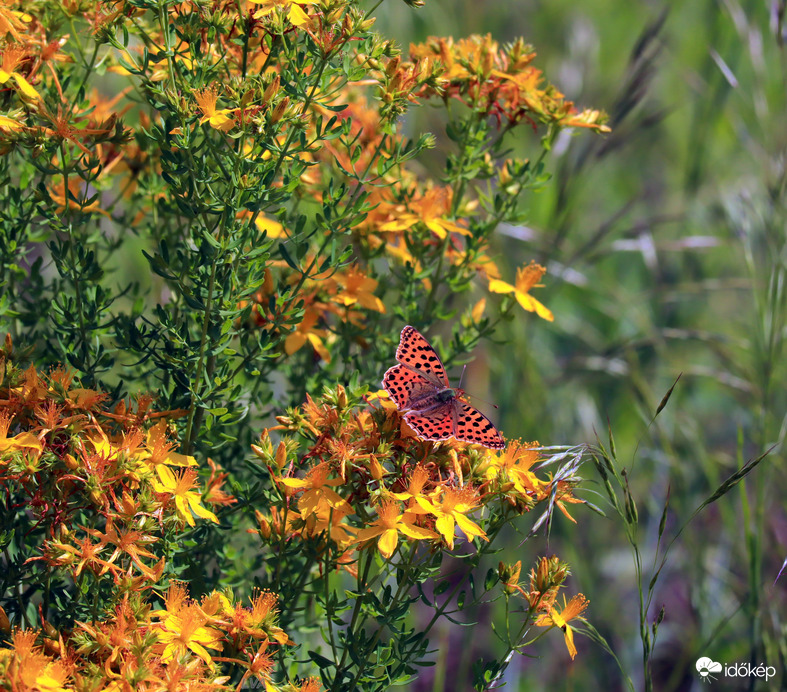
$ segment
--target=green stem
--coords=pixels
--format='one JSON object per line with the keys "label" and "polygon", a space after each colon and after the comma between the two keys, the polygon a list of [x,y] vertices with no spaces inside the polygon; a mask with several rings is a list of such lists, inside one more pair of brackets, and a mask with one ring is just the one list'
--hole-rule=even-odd
{"label": "green stem", "polygon": [[[205,353],[207,346],[207,336],[211,318],[212,301],[215,285],[215,281],[218,263],[214,261],[211,267],[207,295],[205,301],[204,317],[202,327],[199,349],[198,362],[193,382],[192,399],[189,411],[189,416],[185,435],[184,454],[189,455],[197,432],[195,425],[198,421],[197,411],[203,411],[203,407],[197,405],[197,397],[202,388],[201,382],[205,365]],[[199,418],[201,423],[201,414]]]}
{"label": "green stem", "polygon": [[[357,582],[357,595],[347,632],[353,636],[358,626],[358,621],[365,590],[367,589],[367,581],[373,558],[371,551],[366,551],[361,554],[366,557],[366,561],[363,567],[363,572],[359,571],[359,576]],[[350,691],[340,685],[343,678],[343,672],[349,653],[349,646],[345,640],[345,645],[340,662],[336,668],[336,676],[331,688],[331,692],[348,692]]]}
{"label": "green stem", "polygon": [[[402,597],[412,586],[415,581],[408,578],[414,564],[413,561],[418,544],[414,542],[411,546],[410,551],[405,566],[405,571],[396,592],[389,605],[389,611],[395,611]],[[356,673],[346,692],[354,692],[357,684],[360,678],[367,668],[369,660],[376,648],[385,627],[384,625],[380,625],[375,632],[373,638],[368,644],[362,660],[358,665]]]}

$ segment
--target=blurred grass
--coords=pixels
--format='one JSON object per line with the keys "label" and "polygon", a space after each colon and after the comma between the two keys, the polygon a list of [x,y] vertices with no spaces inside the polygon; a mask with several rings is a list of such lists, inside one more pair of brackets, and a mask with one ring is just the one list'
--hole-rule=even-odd
{"label": "blurred grass", "polygon": [[[785,58],[777,4],[709,1],[633,3],[611,0],[581,3],[558,0],[530,3],[430,0],[415,13],[399,2],[380,6],[377,29],[405,46],[433,34],[460,36],[489,32],[501,42],[523,35],[538,50],[537,66],[578,105],[606,109],[612,116],[613,134],[602,138],[583,133],[559,142],[548,164],[553,175],[550,185],[522,201],[530,218],[526,228],[502,229],[498,250],[505,276],[532,258],[547,263],[550,270],[539,297],[556,313],[554,326],[524,315],[504,328],[511,347],[488,346],[493,397],[507,435],[549,444],[592,442],[610,426],[640,512],[638,546],[644,558],[646,587],[656,550],[658,527],[668,490],[671,497],[664,534],[669,538],[733,471],[774,444],[772,453],[738,489],[704,510],[676,540],[657,585],[648,623],[665,607],[653,658],[655,690],[700,689],[694,663],[702,655],[724,663],[747,662],[775,665],[780,675],[768,684],[726,680],[723,689],[778,689],[787,686],[784,583],[773,583],[787,551],[783,441],[785,430],[785,182]],[[552,635],[530,649],[535,659],[518,659],[507,679],[511,690],[624,690],[624,675],[630,676],[636,689],[644,688],[634,566],[621,521],[575,507],[576,527],[558,517],[551,537],[538,548],[568,560],[573,568],[572,587],[591,598],[588,617],[623,662],[623,675],[603,649],[581,638],[578,658],[570,665],[561,637]],[[595,474],[588,464],[586,498],[604,508]],[[679,373],[684,373],[665,409],[650,426],[656,407]],[[410,132],[440,128],[427,116],[404,124]],[[532,541],[520,549],[513,538],[509,559],[535,556]],[[438,672],[436,689],[463,689],[459,681],[443,686]],[[525,131],[521,152],[529,150]]]}

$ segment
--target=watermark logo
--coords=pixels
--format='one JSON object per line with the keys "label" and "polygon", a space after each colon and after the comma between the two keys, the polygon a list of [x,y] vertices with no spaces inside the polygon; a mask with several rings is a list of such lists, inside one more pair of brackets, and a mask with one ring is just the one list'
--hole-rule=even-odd
{"label": "watermark logo", "polygon": [[777,674],[775,667],[762,664],[757,665],[749,663],[733,663],[724,665],[707,657],[701,657],[696,662],[695,666],[702,682],[710,682],[716,680],[718,676],[722,676],[726,678],[745,678],[750,677],[763,678],[766,682]]}
{"label": "watermark logo", "polygon": [[697,660],[695,665],[702,681],[710,683],[711,680],[715,680],[713,673],[720,673],[723,667],[721,663],[715,662],[711,659],[707,657],[702,657]]}

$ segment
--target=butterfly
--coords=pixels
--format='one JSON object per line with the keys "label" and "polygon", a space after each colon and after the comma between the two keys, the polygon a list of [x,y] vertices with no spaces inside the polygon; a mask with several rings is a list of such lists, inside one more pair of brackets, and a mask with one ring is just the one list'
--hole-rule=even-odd
{"label": "butterfly", "polygon": [[397,364],[385,372],[383,379],[383,386],[404,416],[405,420],[421,439],[435,441],[444,440],[451,437],[497,450],[504,448],[505,442],[501,434],[486,416],[463,400],[464,390],[451,387],[444,367],[437,353],[425,338],[413,326],[406,326],[402,331],[396,354]]}

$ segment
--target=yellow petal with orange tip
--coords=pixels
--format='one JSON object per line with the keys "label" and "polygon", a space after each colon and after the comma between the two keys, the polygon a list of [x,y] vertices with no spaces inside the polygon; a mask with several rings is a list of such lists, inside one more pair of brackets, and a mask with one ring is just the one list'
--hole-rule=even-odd
{"label": "yellow petal with orange tip", "polygon": [[291,23],[295,26],[302,27],[310,24],[310,18],[297,4],[293,3],[290,7],[288,18]]}
{"label": "yellow petal with orange tip", "polygon": [[29,83],[23,76],[15,72],[13,75],[21,93],[25,96],[30,99],[40,100],[42,98],[39,94]]}
{"label": "yellow petal with orange tip", "polygon": [[121,75],[128,76],[132,73],[126,68],[120,65],[115,65],[108,67],[106,71]]}
{"label": "yellow petal with orange tip", "polygon": [[191,509],[198,517],[212,521],[214,523],[218,524],[219,520],[214,513],[201,505],[199,501],[199,497],[194,493],[188,493],[188,502]]}
{"label": "yellow petal with orange tip", "polygon": [[21,123],[7,116],[0,115],[0,128],[12,130],[18,130],[24,127]]}
{"label": "yellow petal with orange tip", "polygon": [[324,345],[321,339],[314,334],[310,333],[306,335],[308,340],[309,341],[317,354],[327,363],[331,362],[331,357],[330,353]]}
{"label": "yellow petal with orange tip", "polygon": [[398,544],[398,533],[396,529],[389,529],[382,532],[378,541],[378,548],[381,554],[386,558],[390,558]]}
{"label": "yellow petal with orange tip", "polygon": [[302,488],[310,487],[311,483],[305,479],[295,478],[280,478],[279,481],[286,486],[297,489]]}
{"label": "yellow petal with orange tip", "polygon": [[508,293],[515,292],[516,288],[512,285],[504,281],[497,279],[491,279],[489,283],[488,289],[492,292],[499,293]]}
{"label": "yellow petal with orange tip", "polygon": [[300,332],[296,331],[288,335],[285,341],[285,351],[287,355],[291,355],[298,351],[307,341],[306,335]]}
{"label": "yellow petal with orange tip", "polygon": [[406,216],[385,223],[378,227],[377,231],[395,232],[409,229],[417,223],[417,218],[413,216]]}
{"label": "yellow petal with orange tip", "polygon": [[282,224],[274,220],[264,216],[258,216],[255,221],[255,224],[260,231],[267,233],[267,236],[271,238],[285,238],[289,236],[288,232]]}
{"label": "yellow petal with orange tip", "polygon": [[517,291],[515,293],[518,302],[526,311],[535,312],[540,317],[548,321],[554,321],[554,316],[552,312],[536,299],[528,294]]}

